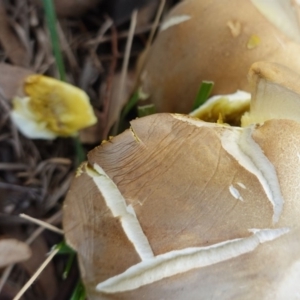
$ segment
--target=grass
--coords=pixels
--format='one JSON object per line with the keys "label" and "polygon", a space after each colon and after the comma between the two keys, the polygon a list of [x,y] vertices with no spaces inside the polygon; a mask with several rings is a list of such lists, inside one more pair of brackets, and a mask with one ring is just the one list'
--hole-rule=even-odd
{"label": "grass", "polygon": [[214,82],[210,81],[204,81],[202,82],[196,97],[192,110],[194,110],[201,106],[201,105],[205,103],[205,102],[209,97],[213,88],[214,84]]}
{"label": "grass", "polygon": [[61,51],[60,44],[59,40],[56,25],[57,27],[57,19],[55,11],[52,0],[42,0],[43,2],[47,24],[49,30],[51,41],[53,52],[55,58],[56,66],[57,66],[61,82],[62,81],[66,81],[66,74],[64,65],[63,58]]}

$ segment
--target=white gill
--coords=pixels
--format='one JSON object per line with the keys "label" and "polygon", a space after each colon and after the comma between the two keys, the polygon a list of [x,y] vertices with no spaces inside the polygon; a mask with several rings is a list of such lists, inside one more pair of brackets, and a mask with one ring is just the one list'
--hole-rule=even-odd
{"label": "white gill", "polygon": [[141,262],[131,267],[124,272],[98,284],[96,288],[98,291],[106,293],[114,293],[127,291],[136,289],[143,286],[174,275],[189,271],[193,269],[212,265],[241,255],[252,251],[262,243],[270,241],[280,237],[280,236],[289,232],[289,228],[281,228],[277,229],[272,229],[252,230],[253,234],[249,237],[230,240],[205,247],[188,248],[169,252]]}
{"label": "white gill", "polygon": [[123,229],[129,240],[131,241],[135,248],[142,261],[148,259],[153,258],[154,255],[148,240],[143,231],[134,211],[134,209],[130,204],[128,207],[124,198],[119,190],[115,184],[108,176],[105,172],[99,165],[95,164],[93,167],[93,171],[89,171],[87,167],[87,174],[93,178],[93,180],[101,193],[105,201],[107,206],[110,210],[114,217],[120,218]]}
{"label": "white gill", "polygon": [[275,168],[265,155],[260,147],[252,138],[253,127],[241,128],[232,128],[232,130],[225,130],[221,138],[221,142],[223,147],[233,158],[237,160],[240,165],[257,177],[273,207],[273,221],[274,223],[278,222],[283,208],[284,201],[281,192],[280,187]]}

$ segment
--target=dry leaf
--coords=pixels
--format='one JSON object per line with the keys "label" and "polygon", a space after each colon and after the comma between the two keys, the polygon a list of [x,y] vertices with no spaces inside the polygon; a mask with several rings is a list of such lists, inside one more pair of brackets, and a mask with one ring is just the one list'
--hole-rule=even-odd
{"label": "dry leaf", "polygon": [[29,246],[23,242],[17,240],[12,238],[6,238],[2,237],[1,239],[0,237],[0,268],[13,264],[18,263],[22,261],[27,260],[31,257],[31,251]]}
{"label": "dry leaf", "polygon": [[147,2],[145,6],[140,8],[138,13],[137,22],[137,28],[148,25],[151,21],[155,15],[157,11],[159,4],[160,0],[152,0],[152,1]]}
{"label": "dry leaf", "polygon": [[5,9],[4,2],[0,1],[0,41],[4,49],[6,54],[14,64],[21,66],[28,66],[29,60],[29,55],[26,50],[24,46],[19,39],[11,27]]}
{"label": "dry leaf", "polygon": [[107,82],[101,86],[101,99],[105,99],[105,97],[109,97],[108,106],[109,104],[107,116],[104,116],[103,112],[96,111],[95,113],[99,121],[94,125],[90,127],[80,131],[80,139],[82,143],[93,144],[101,143],[100,142],[103,138],[107,138],[108,134],[112,127],[118,119],[121,113],[122,109],[128,100],[133,90],[134,84],[134,72],[129,72],[126,77],[124,91],[120,98],[119,93],[121,78],[121,74],[119,73],[115,74],[113,77],[111,86],[107,87]]}
{"label": "dry leaf", "polygon": [[[129,98],[132,93],[134,85],[135,76],[135,72],[128,72],[125,81],[122,95],[119,98],[119,92],[121,81],[121,73],[114,74],[112,85],[110,88],[110,97],[108,113],[104,137],[107,137],[109,131],[114,124],[120,116],[122,110]],[[104,98],[105,96],[105,92],[107,87],[106,83],[101,91]]]}
{"label": "dry leaf", "polygon": [[101,1],[102,0],[55,0],[54,2],[56,10],[58,15],[62,17],[71,17],[83,15],[85,13],[89,10],[97,6]]}
{"label": "dry leaf", "polygon": [[10,99],[16,96],[16,95],[20,96],[24,96],[23,88],[22,88],[25,78],[30,75],[34,73],[33,72],[27,69],[19,67],[4,63],[0,63],[0,92],[5,98]]}
{"label": "dry leaf", "polygon": [[[41,235],[31,244],[32,253],[33,253],[32,257],[28,260],[22,263],[22,265],[27,272],[29,277],[31,277],[45,260],[49,252],[49,248],[45,240]],[[57,281],[57,277],[55,274],[55,270],[52,261],[43,271],[36,280],[35,284],[39,286],[42,291],[45,300],[50,300],[55,298],[53,298],[57,293],[58,285]]]}

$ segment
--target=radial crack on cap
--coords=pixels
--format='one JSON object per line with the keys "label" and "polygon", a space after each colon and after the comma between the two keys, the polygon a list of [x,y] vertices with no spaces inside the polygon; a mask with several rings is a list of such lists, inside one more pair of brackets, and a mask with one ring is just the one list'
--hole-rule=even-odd
{"label": "radial crack on cap", "polygon": [[225,130],[221,137],[222,147],[242,166],[251,173],[256,176],[263,188],[267,197],[273,206],[273,221],[274,223],[278,222],[283,209],[283,205],[284,201],[282,195],[276,171],[273,165],[265,155],[259,145],[252,138],[253,127],[249,127],[243,129],[237,128],[233,130]]}
{"label": "radial crack on cap", "polygon": [[140,143],[141,141],[132,127],[131,125],[130,127],[130,131],[132,134],[134,138],[137,143]]}
{"label": "radial crack on cap", "polygon": [[98,284],[96,290],[106,293],[114,293],[127,291],[136,289],[147,284],[194,269],[212,265],[241,255],[255,250],[260,244],[274,240],[289,232],[289,228],[279,228],[277,229],[251,229],[252,235],[244,238],[230,240],[215,244],[210,246],[204,247],[185,248],[185,249],[168,252],[137,264],[131,267],[121,274],[112,277]]}
{"label": "radial crack on cap", "polygon": [[146,260],[153,257],[154,255],[149,242],[143,231],[132,206],[127,206],[126,202],[124,198],[116,185],[99,165],[95,164],[92,168],[87,166],[86,169],[87,174],[92,177],[94,182],[101,193],[105,201],[107,206],[111,211],[112,215],[115,217],[120,218],[121,224],[124,231],[129,240],[131,241],[136,251],[142,260]]}

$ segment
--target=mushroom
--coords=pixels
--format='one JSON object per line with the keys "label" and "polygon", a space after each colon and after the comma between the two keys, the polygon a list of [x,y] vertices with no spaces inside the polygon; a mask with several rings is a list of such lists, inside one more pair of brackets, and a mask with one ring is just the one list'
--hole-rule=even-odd
{"label": "mushroom", "polygon": [[266,62],[258,62],[253,64],[248,75],[249,82],[252,87],[252,96],[250,108],[250,112],[245,114],[242,118],[242,126],[245,126],[254,123],[264,122],[265,120],[274,118],[281,119],[290,119],[300,122],[300,104],[299,99],[300,89],[299,85],[300,77],[297,73],[283,66],[274,63]]}
{"label": "mushroom", "polygon": [[[89,153],[87,162],[83,163],[77,171],[64,205],[63,227],[68,244],[78,252],[81,275],[90,299],[144,299],[148,300],[161,299],[295,299],[300,292],[300,204],[299,200],[300,148],[300,123],[285,115],[282,119],[266,117],[263,123],[242,127],[233,127],[222,124],[208,123],[192,117],[178,114],[163,113],[132,120],[130,129],[100,145]],[[279,84],[275,87],[271,85],[262,95],[269,101],[268,94],[275,91],[283,96],[288,108],[290,97],[289,86]],[[249,74],[255,74],[257,69],[277,68],[278,78],[288,70],[277,65],[260,63],[253,66]],[[260,80],[254,80],[254,91],[260,90]],[[294,94],[290,101],[300,100],[300,94]],[[290,81],[296,80],[297,76],[290,72]],[[250,111],[250,116],[255,119],[256,109]]]}
{"label": "mushroom", "polygon": [[167,112],[190,113],[201,82],[207,80],[216,82],[213,91],[214,95],[230,94],[239,90],[250,91],[246,77],[248,70],[254,62],[264,60],[280,63],[300,73],[300,31],[296,11],[299,7],[290,0],[285,1],[245,0],[226,0],[222,1],[204,0],[181,1],[170,13],[165,20],[144,64],[140,79],[140,85],[143,92],[149,95],[149,99],[155,106],[157,112]]}
{"label": "mushroom", "polygon": [[12,101],[13,105],[13,109],[11,113],[11,118],[19,130],[28,138],[43,139],[53,139],[59,136],[65,137],[78,135],[78,130],[95,124],[97,120],[87,94],[82,90],[70,84],[57,80],[53,78],[37,74],[33,74],[25,78],[23,84],[25,97],[20,97],[16,96]]}

